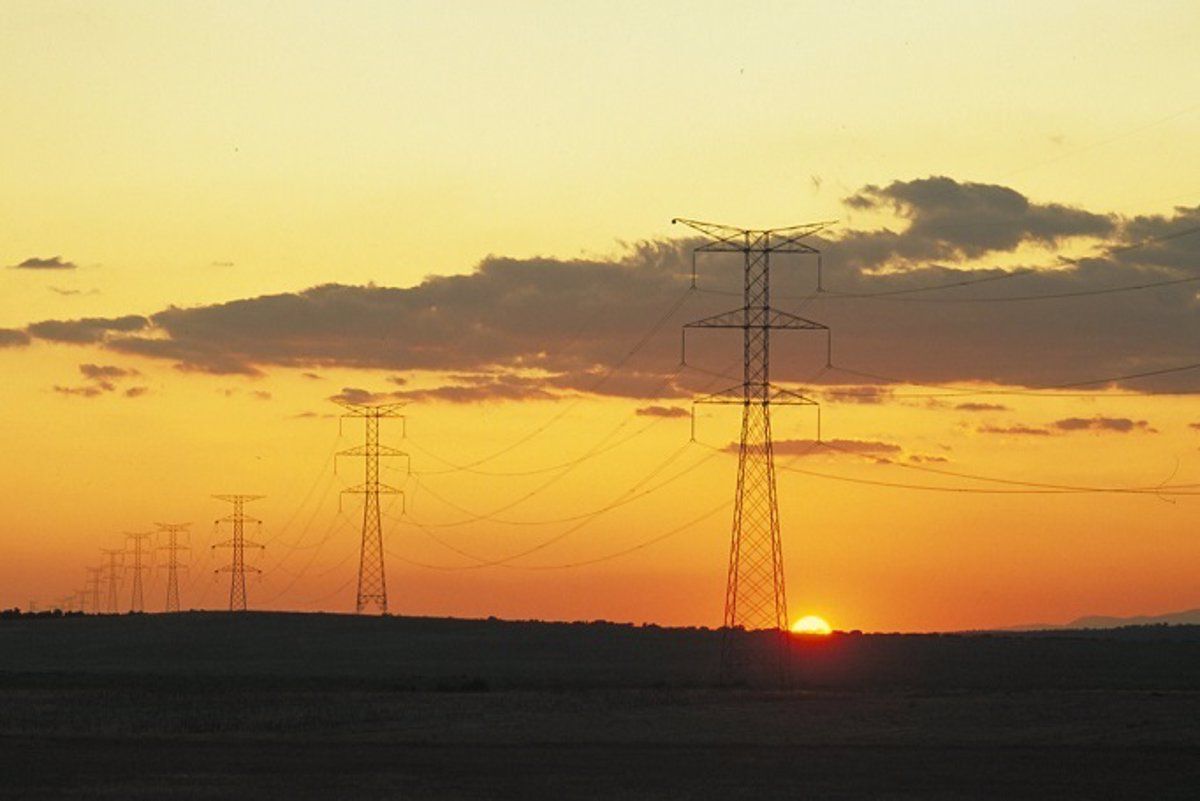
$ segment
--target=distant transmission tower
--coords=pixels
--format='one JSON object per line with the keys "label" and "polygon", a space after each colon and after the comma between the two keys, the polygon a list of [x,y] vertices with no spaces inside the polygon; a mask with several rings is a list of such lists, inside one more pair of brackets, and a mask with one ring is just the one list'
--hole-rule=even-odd
{"label": "distant transmission tower", "polygon": [[126,537],[133,542],[133,550],[125,552],[132,554],[134,562],[125,569],[133,571],[133,579],[130,612],[144,612],[143,573],[150,568],[144,562],[143,557],[150,552],[142,545],[152,537],[152,533],[132,533],[126,532]]}
{"label": "distant transmission tower", "polygon": [[737,678],[747,667],[743,639],[729,635],[734,628],[787,631],[788,619],[773,452],[770,411],[771,405],[817,405],[813,400],[770,384],[770,332],[774,329],[826,331],[828,359],[830,330],[825,325],[770,307],[770,258],[772,254],[818,254],[817,250],[801,241],[825,227],[827,222],[774,229],[745,229],[690,220],[676,219],[711,240],[695,249],[697,253],[743,253],[743,307],[686,324],[686,328],[730,328],[743,329],[743,383],[699,399],[695,403],[735,403],[743,406],[737,480],[725,602],[721,667],[724,678]]}
{"label": "distant transmission tower", "polygon": [[245,540],[244,526],[246,522],[261,523],[258,519],[246,516],[244,512],[244,503],[266,497],[259,495],[231,494],[213,495],[214,498],[233,504],[233,514],[218,519],[216,523],[227,522],[232,523],[232,538],[226,542],[215,544],[212,548],[227,547],[232,548],[232,559],[229,567],[219,569],[215,572],[230,572],[231,579],[229,607],[230,611],[245,611],[247,607],[246,584],[245,575],[247,571],[257,573],[262,572],[256,567],[246,567],[244,553],[246,547],[263,549],[265,545]]}
{"label": "distant transmission tower", "polygon": [[118,585],[119,571],[118,560],[123,558],[125,551],[121,549],[100,549],[108,557],[109,563],[106,567],[107,586],[106,609],[109,613],[116,614],[118,610]]}
{"label": "distant transmission tower", "polygon": [[87,567],[86,570],[88,574],[87,583],[87,598],[90,602],[93,614],[99,614],[101,610],[100,603],[100,587],[101,575],[104,569],[101,565],[100,567]]}
{"label": "distant transmission tower", "polygon": [[381,418],[404,418],[400,413],[403,403],[371,405],[357,404],[336,400],[338,404],[347,410],[343,418],[362,418],[365,422],[365,440],[364,445],[342,451],[337,455],[365,457],[365,479],[363,483],[343,490],[344,493],[364,494],[364,499],[356,612],[362,613],[367,606],[373,604],[381,614],[388,614],[388,608],[379,494],[403,494],[401,490],[379,481],[379,457],[408,457],[406,453],[379,443],[379,428]]}
{"label": "distant transmission tower", "polygon": [[178,524],[155,523],[161,533],[166,535],[167,543],[159,548],[168,552],[167,569],[168,567],[166,602],[165,611],[169,613],[180,611],[178,580],[178,571],[181,566],[178,560],[178,551],[183,550],[188,550],[188,545],[179,543],[179,535],[186,534],[190,523]]}

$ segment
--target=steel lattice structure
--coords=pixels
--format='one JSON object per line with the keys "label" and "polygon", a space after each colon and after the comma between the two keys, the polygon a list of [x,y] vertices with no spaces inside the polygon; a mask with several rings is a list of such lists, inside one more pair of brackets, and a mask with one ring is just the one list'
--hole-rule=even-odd
{"label": "steel lattice structure", "polygon": [[770,332],[776,329],[825,331],[827,355],[830,341],[828,326],[770,307],[770,259],[772,254],[819,254],[817,250],[801,241],[827,226],[827,222],[774,229],[746,229],[685,219],[675,219],[711,240],[695,249],[696,253],[743,253],[743,306],[684,325],[684,330],[699,328],[734,328],[743,330],[743,383],[693,401],[697,403],[742,404],[743,410],[724,613],[725,636],[722,651],[722,674],[727,678],[737,678],[746,655],[728,635],[735,628],[786,631],[788,624],[787,604],[772,441],[770,409],[772,405],[818,405],[802,395],[770,384]]}
{"label": "steel lattice structure", "polygon": [[245,539],[245,522],[260,523],[262,521],[244,514],[244,503],[266,497],[261,495],[231,494],[213,495],[214,498],[228,502],[234,506],[232,514],[216,520],[217,524],[227,522],[232,524],[232,536],[230,540],[213,545],[212,548],[225,547],[231,548],[231,564],[227,567],[218,569],[215,573],[229,572],[231,576],[229,607],[230,612],[247,610],[247,600],[245,575],[247,571],[257,573],[262,572],[256,567],[245,565],[245,551],[246,547],[263,549],[265,545]]}
{"label": "steel lattice structure", "polygon": [[176,524],[155,523],[161,533],[165,535],[167,542],[159,549],[167,551],[168,557],[167,566],[168,572],[165,611],[169,613],[180,611],[178,579],[178,571],[181,566],[178,559],[178,551],[183,550],[188,550],[188,545],[179,543],[179,534],[186,534],[190,523]]}
{"label": "steel lattice structure", "polygon": [[123,559],[125,553],[124,549],[101,549],[102,553],[106,555],[109,561],[106,572],[107,578],[107,585],[106,610],[115,615],[118,611],[118,586],[119,572],[118,559]]}
{"label": "steel lattice structure", "polygon": [[131,612],[144,612],[143,573],[150,568],[144,562],[143,557],[148,553],[142,544],[152,537],[152,533],[132,533],[128,532],[124,535],[133,542],[133,549],[125,551],[133,555],[133,564],[125,568],[133,571],[133,578],[130,608]]}
{"label": "steel lattice structure", "polygon": [[379,443],[380,420],[386,418],[403,418],[400,410],[406,404],[398,403],[367,405],[335,400],[345,411],[342,418],[362,418],[365,424],[365,437],[363,445],[339,452],[339,456],[362,456],[365,464],[363,483],[344,489],[343,493],[362,494],[364,498],[356,609],[359,614],[372,604],[382,614],[388,614],[388,607],[380,500],[380,494],[404,494],[401,490],[380,481],[379,458],[384,457],[408,457],[407,453]]}

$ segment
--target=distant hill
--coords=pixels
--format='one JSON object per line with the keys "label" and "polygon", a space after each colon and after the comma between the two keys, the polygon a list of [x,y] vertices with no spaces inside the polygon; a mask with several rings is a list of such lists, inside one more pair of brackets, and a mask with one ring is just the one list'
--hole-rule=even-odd
{"label": "distant hill", "polygon": [[1200,625],[1200,607],[1184,611],[1151,616],[1135,616],[1125,617],[1092,615],[1081,617],[1064,624],[1051,624],[1047,623],[1029,624],[1003,629],[1007,631],[1036,631],[1057,630],[1110,629],[1132,626],[1171,625]]}

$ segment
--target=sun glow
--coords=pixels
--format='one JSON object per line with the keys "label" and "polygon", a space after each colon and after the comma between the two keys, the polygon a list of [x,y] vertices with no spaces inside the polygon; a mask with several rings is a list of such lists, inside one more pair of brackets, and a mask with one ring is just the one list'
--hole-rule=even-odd
{"label": "sun glow", "polygon": [[791,628],[791,632],[795,634],[824,636],[831,634],[832,628],[828,622],[819,616],[813,615],[807,615],[795,621]]}

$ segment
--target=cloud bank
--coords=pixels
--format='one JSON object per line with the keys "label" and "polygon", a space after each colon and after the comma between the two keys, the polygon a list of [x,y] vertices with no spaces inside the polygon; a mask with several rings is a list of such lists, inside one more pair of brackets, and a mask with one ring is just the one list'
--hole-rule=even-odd
{"label": "cloud bank", "polygon": [[[839,386],[865,382],[845,369],[880,375],[834,401],[888,402],[888,383],[982,382],[1040,388],[1194,362],[1200,331],[1197,297],[1200,275],[1200,207],[1176,209],[1172,214],[1125,217],[1029,199],[1009,187],[934,177],[863,188],[845,200],[849,209],[892,214],[896,225],[873,230],[846,228],[812,242],[823,251],[825,293],[816,296],[813,266],[779,257],[773,269],[774,303],[784,311],[806,302],[802,313],[833,328],[835,367],[814,380]],[[650,401],[689,397],[715,379],[678,366],[678,324],[736,306],[740,298],[705,292],[690,293],[683,308],[647,338],[647,330],[688,290],[695,239],[639,243],[614,259],[486,258],[468,275],[433,276],[410,288],[332,284],[208,305],[171,307],[147,316],[46,320],[28,325],[25,336],[56,343],[98,346],[110,352],[165,361],[184,371],[258,376],[275,368],[362,368],[393,372],[430,371],[455,376],[440,387],[402,389],[388,397],[464,403],[488,400],[547,398],[586,392]],[[701,256],[699,287],[738,294],[741,268],[735,258]],[[786,350],[786,344],[773,350],[774,379],[786,382],[807,380],[821,362]],[[1012,269],[1025,247],[1058,246],[1069,241],[1086,258]],[[689,362],[719,370],[717,351],[737,357],[726,338],[706,334],[689,341]],[[1128,385],[1149,392],[1200,388],[1200,370],[1132,382]],[[1162,280],[1179,283],[1129,292],[1112,291]],[[19,332],[0,333],[0,344],[20,345]],[[783,343],[802,334],[780,333],[774,341]],[[958,285],[930,292],[913,291],[944,284]]]}

